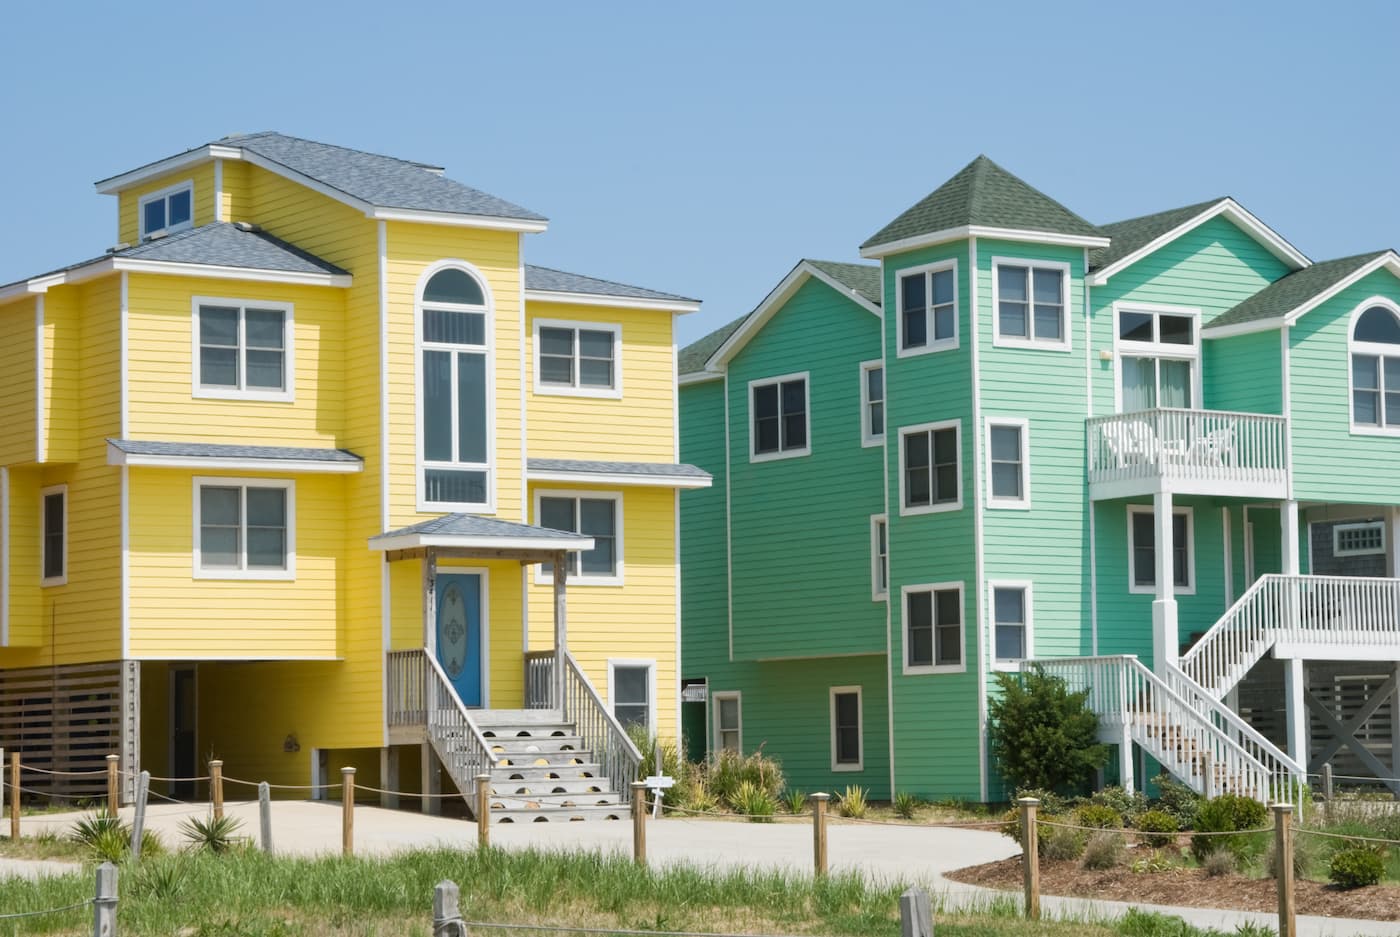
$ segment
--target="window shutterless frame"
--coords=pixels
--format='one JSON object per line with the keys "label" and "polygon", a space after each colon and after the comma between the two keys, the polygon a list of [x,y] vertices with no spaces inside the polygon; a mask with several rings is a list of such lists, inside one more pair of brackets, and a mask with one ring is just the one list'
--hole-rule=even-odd
{"label": "window shutterless frame", "polygon": [[[1139,547],[1153,550],[1153,567],[1155,581],[1155,512],[1152,505],[1131,504],[1127,506],[1127,539],[1128,543],[1127,562],[1129,593],[1156,595],[1156,583],[1139,584],[1136,577],[1135,562]],[[1173,549],[1177,551],[1185,550],[1186,585],[1174,584],[1174,595],[1192,595],[1196,594],[1194,531],[1194,510],[1190,507],[1173,507],[1173,517],[1185,517],[1185,533],[1184,544],[1173,537]],[[1137,543],[1134,518],[1143,515],[1153,518],[1153,540],[1145,545]]]}
{"label": "window shutterless frame", "polygon": [[[1059,351],[1072,351],[1073,317],[1071,313],[1071,268],[1069,263],[993,256],[991,271],[991,309],[994,346],[1028,348]],[[1020,308],[1024,318],[1022,334],[1005,330],[1002,318],[1003,300],[1012,308]],[[1002,278],[1004,268],[1009,279],[1014,278],[1014,271],[1024,270],[1024,284],[1015,292],[1003,289]],[[1058,275],[1058,296],[1050,296],[1045,289]],[[1058,336],[1049,329],[1050,313],[1056,310]]]}
{"label": "window shutterless frame", "polygon": [[[535,318],[533,322],[533,358],[534,390],[535,394],[619,399],[623,396],[622,325],[611,323]],[[561,365],[565,357],[561,350],[546,349],[547,342],[542,341],[541,331],[546,331],[546,337],[561,336],[565,331],[571,334],[568,357],[570,364],[568,381],[562,380],[562,375],[551,376],[548,358]],[[604,336],[611,336],[610,357],[604,358],[594,346]],[[607,384],[592,383],[606,362],[610,363],[611,379]]]}
{"label": "window shutterless frame", "polygon": [[1029,509],[1031,505],[1031,463],[1029,421],[1023,418],[987,417],[986,422],[986,436],[984,448],[986,460],[987,494],[987,507],[1000,509]]}
{"label": "window shutterless frame", "polygon": [[[195,476],[193,481],[192,579],[279,580],[296,580],[296,516],[295,481],[289,479]],[[257,526],[250,523],[248,507],[248,492],[256,489],[275,489],[284,492],[284,568],[249,568],[249,529]],[[205,566],[202,549],[204,518],[202,514],[202,491],[206,488],[233,489],[238,491],[238,544],[239,566]]]}
{"label": "window shutterless frame", "polygon": [[40,561],[41,587],[66,585],[68,579],[68,524],[69,510],[68,487],[65,483],[41,488],[39,501]]}
{"label": "window shutterless frame", "polygon": [[[810,372],[799,372],[754,380],[748,383],[748,401],[747,418],[749,438],[749,461],[753,463],[801,457],[811,455],[812,418]],[[774,388],[776,410],[770,414],[766,410],[760,413],[760,392],[769,388]],[[759,451],[761,434],[775,433],[777,448]],[[796,409],[796,386],[801,388],[801,410]],[[769,428],[772,420],[776,420],[776,430]],[[758,424],[760,418],[766,423],[762,428]],[[766,392],[764,407],[768,405]]]}
{"label": "window shutterless frame", "polygon": [[[644,705],[646,709],[646,729],[649,736],[656,733],[656,661],[649,659],[608,659],[608,708],[619,721],[624,721],[618,714],[617,707],[621,706],[632,709]],[[619,671],[642,671],[645,675],[645,693],[643,699],[624,698],[620,691]]]}
{"label": "window shutterless frame", "polygon": [[[907,675],[922,674],[959,673],[967,671],[966,644],[966,627],[967,611],[965,607],[963,581],[907,585],[901,588],[901,614],[903,657],[903,673]],[[931,641],[929,661],[916,660],[912,652],[910,611],[912,598],[927,595],[930,615]],[[943,653],[940,647],[941,629],[946,631],[956,627],[957,660],[953,662],[951,653]],[[940,617],[940,593],[953,593],[957,600],[945,597],[942,604],[956,608],[957,622]]]}
{"label": "window shutterless frame", "polygon": [[860,416],[861,436],[861,446],[866,447],[880,446],[884,441],[887,409],[886,402],[885,376],[882,361],[878,360],[862,362],[859,367],[861,412]]}
{"label": "window shutterless frame", "polygon": [[[1400,330],[1400,305],[1384,297],[1375,296],[1366,300],[1353,311],[1348,326],[1347,389],[1350,433],[1354,435],[1400,435],[1400,342],[1368,340],[1369,334],[1358,338],[1358,328],[1363,318],[1377,308],[1391,313]],[[1364,421],[1367,411],[1373,411],[1374,420]],[[1358,420],[1358,411],[1362,411],[1363,422]],[[1392,336],[1379,335],[1375,338],[1388,339]],[[1374,318],[1384,324],[1378,315],[1372,314]]]}
{"label": "window shutterless frame", "polygon": [[1385,555],[1386,551],[1385,521],[1380,520],[1357,523],[1338,524],[1333,527],[1333,556]]}
{"label": "window shutterless frame", "polygon": [[[1034,658],[1033,597],[1033,584],[1031,580],[1021,579],[997,579],[987,581],[988,593],[989,623],[988,646],[991,650],[990,658],[994,669],[1013,671],[1019,669],[1019,660]],[[1004,657],[999,654],[998,629],[1018,625],[1022,628],[1022,656],[1018,658]],[[998,594],[1002,591],[1021,594],[1021,619],[1015,622],[1009,617],[1003,620],[1003,608],[998,606]],[[1002,606],[1009,606],[1015,603],[1003,601]]]}
{"label": "window shutterless frame", "polygon": [[[957,349],[960,343],[958,262],[955,257],[927,264],[901,269],[894,273],[897,318],[896,327],[896,351],[900,358]],[[922,304],[915,308],[906,301],[905,279],[921,277],[922,285],[911,283],[909,292],[915,296],[922,295]],[[948,282],[947,274],[951,274],[951,298],[943,285]],[[951,330],[940,326],[940,317],[944,324],[951,318]]]}
{"label": "window shutterless frame", "polygon": [[[863,770],[863,710],[862,687],[858,686],[830,687],[829,704],[831,771],[836,772],[858,772]],[[854,714],[850,712],[852,696],[854,700]],[[854,733],[854,745],[850,739]],[[849,721],[853,714],[853,721]]]}
{"label": "window shutterless frame", "polygon": [[881,601],[888,597],[889,571],[888,566],[888,530],[887,515],[880,514],[870,516],[872,601]]}
{"label": "window shutterless frame", "polygon": [[[191,228],[193,224],[194,213],[193,180],[186,180],[139,197],[137,206],[138,236],[142,240],[154,234],[173,233]],[[160,225],[148,225],[148,205],[153,207],[158,205]],[[172,222],[172,207],[177,220]]]}
{"label": "window shutterless frame", "polygon": [[[620,586],[625,584],[624,522],[623,496],[621,492],[578,489],[534,489],[533,494],[533,517],[538,526],[551,526],[543,522],[542,501],[547,498],[573,502],[573,532],[577,532],[582,522],[582,508],[580,501],[610,502],[612,506],[614,572],[610,575],[583,571],[583,553],[573,554],[579,557],[571,566],[568,578],[569,586]],[[534,584],[543,585],[552,583],[552,568],[547,568],[547,564],[535,564]],[[585,536],[595,536],[587,531],[581,531]]]}
{"label": "window shutterless frame", "polygon": [[[742,692],[738,691],[713,692],[710,697],[713,705],[712,719],[713,727],[712,751],[719,752],[728,749],[739,753],[743,752]],[[725,719],[726,708],[725,703],[732,703],[733,724]]]}
{"label": "window shutterless frame", "polygon": [[[192,299],[191,328],[192,396],[196,398],[294,402],[295,350],[294,305],[290,303],[195,295]],[[206,353],[215,353],[216,345],[205,342],[204,316],[233,312],[233,334],[231,342],[222,338],[218,340],[217,350],[234,352],[234,380],[232,384],[203,383],[203,366]],[[283,386],[277,388],[249,384],[248,364],[256,356],[268,357],[280,353]],[[257,315],[261,312],[282,313],[281,346],[276,349],[265,336],[260,336]],[[254,324],[250,334],[249,311],[253,312]]]}
{"label": "window shutterless frame", "polygon": [[[1113,303],[1112,308],[1113,352],[1113,388],[1115,413],[1127,412],[1123,390],[1125,359],[1151,359],[1154,363],[1154,394],[1157,407],[1161,407],[1162,362],[1186,364],[1190,370],[1191,407],[1199,408],[1202,402],[1201,329],[1201,312],[1200,308],[1150,303]],[[1192,341],[1188,343],[1161,341],[1163,316],[1169,319],[1189,319]],[[1147,341],[1145,329],[1143,339],[1126,339],[1121,336],[1126,327],[1124,316],[1151,318],[1151,338]]]}
{"label": "window shutterless frame", "polygon": [[[961,434],[961,420],[948,420],[903,427],[899,428],[899,479],[900,515],[904,516],[960,510],[963,505]],[[937,494],[933,487],[936,482],[936,442],[934,434],[946,430],[953,430],[955,434],[956,498],[942,501],[932,500]],[[912,446],[927,446],[929,450],[930,496],[931,504],[910,504],[910,471],[907,460],[908,448]]]}

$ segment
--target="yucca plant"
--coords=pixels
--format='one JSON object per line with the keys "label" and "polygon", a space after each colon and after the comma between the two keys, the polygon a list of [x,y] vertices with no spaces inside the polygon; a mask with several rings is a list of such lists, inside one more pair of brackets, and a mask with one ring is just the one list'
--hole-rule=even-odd
{"label": "yucca plant", "polygon": [[893,808],[896,815],[903,819],[910,820],[914,819],[915,814],[921,803],[916,796],[908,792],[896,792],[893,802]]}
{"label": "yucca plant", "polygon": [[798,789],[790,789],[784,791],[782,798],[783,802],[789,813],[795,815],[800,813],[805,809],[808,799],[806,793]]}
{"label": "yucca plant", "polygon": [[242,825],[238,819],[225,815],[219,817],[209,816],[208,818],[190,817],[181,822],[180,830],[189,842],[192,848],[218,854],[226,853],[235,843]]}
{"label": "yucca plant", "polygon": [[745,780],[740,783],[733,797],[733,805],[738,812],[746,816],[750,822],[763,823],[770,823],[776,810],[776,802],[772,795],[761,786],[751,781]]}
{"label": "yucca plant", "polygon": [[120,818],[105,811],[82,817],[75,824],[71,835],[73,839],[89,849],[101,860],[115,862],[122,860],[130,850],[131,830]]}
{"label": "yucca plant", "polygon": [[856,785],[846,786],[844,793],[838,795],[838,808],[840,815],[847,818],[860,819],[865,817],[868,809],[867,793],[863,787]]}

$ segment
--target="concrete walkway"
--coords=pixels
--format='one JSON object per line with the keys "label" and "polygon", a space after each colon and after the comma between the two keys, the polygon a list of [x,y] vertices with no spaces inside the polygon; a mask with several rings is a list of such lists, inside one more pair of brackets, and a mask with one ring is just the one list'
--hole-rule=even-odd
{"label": "concrete walkway", "polygon": [[[944,910],[974,909],[994,902],[1019,901],[1019,895],[949,881],[945,874],[960,868],[1019,855],[1019,847],[998,833],[980,830],[843,823],[834,819],[828,829],[830,867],[833,872],[855,872],[880,881],[902,881],[926,887]],[[808,821],[762,825],[728,821],[669,818],[648,823],[648,855],[654,863],[723,868],[747,867],[780,868],[806,875],[812,868],[812,832]],[[472,848],[477,842],[473,822],[357,805],[355,816],[355,844],[357,855],[385,855],[416,847]],[[631,854],[631,823],[626,821],[510,824],[491,827],[492,844],[509,849],[587,850]],[[341,850],[341,813],[339,804],[281,801],[273,803],[273,842],[277,853],[314,856]],[[1380,922],[1300,916],[1298,920],[1301,937],[1351,937],[1358,934],[1400,937],[1400,922]],[[1137,904],[1141,908],[1179,916],[1197,925],[1229,931],[1246,922],[1275,928],[1276,916],[1260,913]],[[1133,904],[1047,896],[1041,902],[1047,916],[1098,919],[1121,917]],[[151,805],[146,824],[173,848],[185,840],[178,827],[187,816],[207,814],[205,806]],[[24,818],[21,831],[28,837],[46,830],[61,834],[70,829],[77,814],[45,814]],[[229,804],[226,812],[242,820],[242,835],[257,837],[257,804]],[[73,870],[70,863],[50,863],[54,875]],[[10,873],[6,864],[0,864],[0,877]]]}

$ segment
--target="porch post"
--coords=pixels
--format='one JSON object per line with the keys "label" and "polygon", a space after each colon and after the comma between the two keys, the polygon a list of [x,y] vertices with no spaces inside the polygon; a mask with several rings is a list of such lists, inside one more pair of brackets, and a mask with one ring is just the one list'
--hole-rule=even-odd
{"label": "porch post", "polygon": [[1283,575],[1296,576],[1300,574],[1299,513],[1297,500],[1285,500],[1280,503],[1281,533],[1281,562]]}
{"label": "porch post", "polygon": [[565,682],[564,675],[565,661],[564,657],[567,645],[566,598],[567,566],[568,556],[564,551],[555,552],[553,563],[554,621],[553,699],[554,706],[563,712],[565,708]]}
{"label": "porch post", "polygon": [[1306,769],[1308,762],[1308,719],[1305,696],[1306,692],[1305,663],[1302,658],[1285,659],[1285,692],[1288,751],[1291,758]]}
{"label": "porch post", "polygon": [[436,654],[436,606],[437,550],[433,548],[427,548],[422,559],[422,567],[424,630],[424,646],[432,654]]}
{"label": "porch post", "polygon": [[1155,560],[1155,599],[1153,603],[1153,649],[1154,669],[1160,677],[1164,675],[1167,667],[1177,663],[1179,648],[1178,612],[1174,589],[1173,495],[1169,491],[1161,491],[1154,494]]}
{"label": "porch post", "polygon": [[439,772],[439,762],[430,742],[423,742],[420,747],[421,769],[421,812],[425,815],[440,815],[442,811],[441,787]]}
{"label": "porch post", "polygon": [[[398,792],[400,783],[400,754],[398,748],[391,746],[380,749],[380,778],[381,786],[384,790]],[[389,809],[399,809],[399,793],[380,793],[380,806]]]}
{"label": "porch post", "polygon": [[1125,793],[1132,795],[1135,790],[1133,744],[1128,726],[1125,724],[1119,732],[1119,783]]}

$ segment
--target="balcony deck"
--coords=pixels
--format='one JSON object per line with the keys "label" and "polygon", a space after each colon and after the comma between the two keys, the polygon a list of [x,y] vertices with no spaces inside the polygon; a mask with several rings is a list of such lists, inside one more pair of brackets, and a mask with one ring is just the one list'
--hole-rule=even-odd
{"label": "balcony deck", "polygon": [[1288,497],[1287,419],[1281,416],[1235,412],[1163,408],[1088,419],[1086,423],[1088,450],[1088,476],[1091,500],[1103,500],[1167,492],[1185,494],[1271,498]]}

